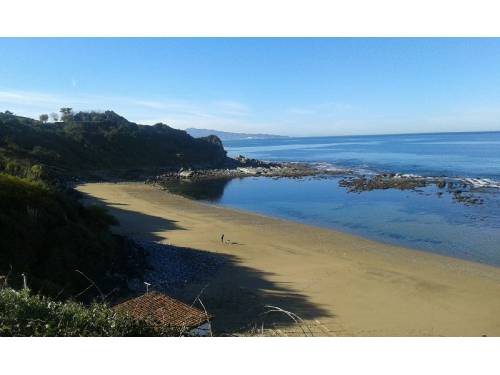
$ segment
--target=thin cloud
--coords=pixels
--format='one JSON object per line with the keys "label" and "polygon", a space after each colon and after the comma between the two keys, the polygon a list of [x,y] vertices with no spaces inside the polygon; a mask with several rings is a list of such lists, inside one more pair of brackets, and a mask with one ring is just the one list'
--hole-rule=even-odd
{"label": "thin cloud", "polygon": [[58,100],[57,96],[46,94],[29,92],[21,91],[0,91],[0,104],[5,105],[13,104],[15,105],[22,104],[26,104],[30,103],[36,105],[51,105],[57,102]]}
{"label": "thin cloud", "polygon": [[235,101],[219,101],[213,103],[215,108],[220,112],[226,114],[234,116],[248,116],[250,113],[250,108],[246,105],[242,103]]}
{"label": "thin cloud", "polygon": [[36,118],[42,113],[56,112],[60,107],[70,106],[75,110],[113,110],[132,121],[142,124],[166,123],[175,128],[187,128],[191,127],[250,133],[255,132],[303,136],[341,134],[359,134],[380,133],[381,128],[386,133],[416,132],[423,131],[447,131],[452,125],[454,130],[498,130],[500,123],[500,112],[495,105],[437,113],[431,116],[408,114],[390,114],[374,113],[362,114],[356,113],[351,105],[343,102],[332,101],[301,107],[292,107],[287,110],[270,114],[267,118],[261,113],[256,113],[243,103],[231,100],[225,100],[201,102],[164,99],[128,97],[107,95],[73,94],[68,95],[38,92],[10,90],[2,89],[0,93],[0,110],[10,110],[19,115]]}
{"label": "thin cloud", "polygon": [[0,91],[0,106],[19,114],[36,118],[40,113],[56,111],[59,107],[68,106],[77,111],[82,110],[94,110],[101,111],[111,109],[137,123],[153,124],[159,122],[166,122],[176,127],[201,127],[214,126],[219,128],[226,127],[235,131],[235,127],[242,125],[239,119],[250,115],[250,108],[243,103],[229,100],[206,102],[192,102],[176,100],[156,100],[128,97],[81,94],[73,95],[50,94],[26,91],[5,91]]}

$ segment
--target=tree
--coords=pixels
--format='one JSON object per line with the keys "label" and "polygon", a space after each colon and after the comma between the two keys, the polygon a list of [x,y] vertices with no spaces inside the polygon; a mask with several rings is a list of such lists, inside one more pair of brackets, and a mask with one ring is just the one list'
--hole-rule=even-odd
{"label": "tree", "polygon": [[49,117],[47,114],[42,114],[39,116],[39,120],[43,123],[46,123],[48,121]]}
{"label": "tree", "polygon": [[7,109],[4,113],[7,115],[13,115],[13,112],[12,112],[8,110]]}
{"label": "tree", "polygon": [[57,122],[59,119],[59,117],[57,113],[53,112],[50,115],[50,116],[54,122]]}
{"label": "tree", "polygon": [[72,108],[66,107],[64,107],[60,109],[61,115],[61,119],[62,121],[66,121],[72,118],[73,117],[73,113]]}

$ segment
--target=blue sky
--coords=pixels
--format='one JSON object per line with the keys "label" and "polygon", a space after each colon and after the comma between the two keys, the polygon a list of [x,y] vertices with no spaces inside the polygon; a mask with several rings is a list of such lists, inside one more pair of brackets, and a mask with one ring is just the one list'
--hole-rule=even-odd
{"label": "blue sky", "polygon": [[131,120],[146,124],[164,122],[176,128],[198,127],[230,131],[261,132],[300,136],[494,130],[500,130],[500,39],[384,39],[378,38],[302,39],[212,39],[137,38],[127,39],[12,39],[0,38],[0,109],[34,117],[41,113],[56,111],[63,106],[70,106],[77,110],[99,110],[112,109]]}

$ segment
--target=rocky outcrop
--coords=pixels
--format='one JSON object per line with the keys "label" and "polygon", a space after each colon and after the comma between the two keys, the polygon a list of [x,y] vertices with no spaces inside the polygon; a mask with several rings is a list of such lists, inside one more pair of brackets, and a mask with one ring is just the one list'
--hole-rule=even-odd
{"label": "rocky outcrop", "polygon": [[202,169],[181,169],[177,171],[170,171],[151,177],[146,180],[147,183],[165,183],[174,180],[191,180],[214,179],[226,179],[256,176],[271,177],[280,177],[297,178],[309,176],[317,176],[338,175],[346,172],[341,170],[329,171],[322,170],[308,164],[294,163],[280,163],[259,161],[254,159],[249,159],[242,157],[233,159],[237,163],[228,168]]}
{"label": "rocky outcrop", "polygon": [[439,190],[435,193],[441,197],[445,193],[451,194],[453,201],[466,205],[483,205],[484,199],[476,194],[483,190],[474,186],[473,182],[454,178],[429,177],[395,174],[382,174],[371,176],[347,176],[340,181],[339,185],[345,188],[350,192],[356,192],[358,193],[367,191],[388,189],[411,190],[421,192],[421,188],[434,185]]}
{"label": "rocky outcrop", "polygon": [[354,192],[369,191],[379,189],[390,189],[390,188],[402,190],[414,189],[427,186],[427,182],[425,178],[395,174],[379,174],[381,175],[369,176],[357,176],[345,178],[339,182],[339,185],[346,188],[350,191]]}
{"label": "rocky outcrop", "polygon": [[191,169],[186,169],[188,170],[181,169],[179,172],[179,177],[182,178],[189,178],[193,177],[195,172]]}
{"label": "rocky outcrop", "polygon": [[267,162],[255,159],[245,157],[241,155],[240,155],[234,159],[237,161],[239,167],[247,167],[259,168],[257,167],[265,168],[278,167],[284,165],[279,163],[273,162]]}

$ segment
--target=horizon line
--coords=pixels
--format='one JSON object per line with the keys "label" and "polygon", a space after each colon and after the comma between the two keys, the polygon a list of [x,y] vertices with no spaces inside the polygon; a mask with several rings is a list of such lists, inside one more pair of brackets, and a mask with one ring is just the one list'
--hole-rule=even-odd
{"label": "horizon line", "polygon": [[[500,130],[480,130],[458,131],[419,132],[397,133],[387,133],[355,134],[322,135],[306,135],[298,136],[279,134],[274,134],[258,132],[254,133],[249,133],[242,131],[230,131],[205,128],[188,127],[183,129],[172,126],[167,123],[162,123],[168,126],[175,129],[186,131],[189,129],[203,130],[207,130],[226,133],[257,135],[262,135],[291,138],[312,138],[335,137],[354,137],[377,136],[395,136],[414,135],[453,134],[476,133],[499,133]],[[123,116],[111,110],[106,110],[104,111],[94,111],[99,113],[103,113],[106,111],[111,111],[124,118],[128,121],[143,126],[153,126],[156,124],[142,124],[130,121]],[[40,120],[33,117],[19,115],[12,113],[14,116],[28,118],[38,122]],[[78,111],[81,112],[94,112],[92,111]],[[238,141],[242,139],[234,139]],[[1,113],[5,113],[7,110]],[[266,139],[272,139],[271,137]]]}

